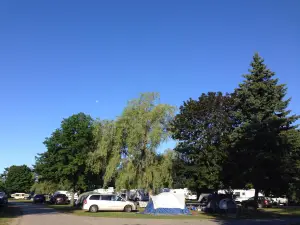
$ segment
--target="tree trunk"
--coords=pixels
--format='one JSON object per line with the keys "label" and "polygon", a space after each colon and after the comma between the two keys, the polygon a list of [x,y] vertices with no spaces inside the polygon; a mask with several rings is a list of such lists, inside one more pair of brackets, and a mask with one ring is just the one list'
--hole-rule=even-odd
{"label": "tree trunk", "polygon": [[72,193],[71,202],[70,203],[73,207],[74,205],[74,198],[75,192],[75,188],[74,186]]}
{"label": "tree trunk", "polygon": [[74,205],[74,193],[73,191],[71,199],[71,203],[70,203],[73,207]]}
{"label": "tree trunk", "polygon": [[258,201],[258,197],[259,191],[256,187],[255,190],[255,194],[254,199],[256,203]]}

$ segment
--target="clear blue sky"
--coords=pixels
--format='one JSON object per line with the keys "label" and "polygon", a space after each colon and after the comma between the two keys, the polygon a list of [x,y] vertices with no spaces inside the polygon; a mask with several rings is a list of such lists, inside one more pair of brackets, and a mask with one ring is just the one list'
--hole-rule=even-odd
{"label": "clear blue sky", "polygon": [[276,1],[272,0],[234,1],[191,0],[187,1],[166,0],[136,1],[79,1],[73,0],[27,1],[1,0],[0,5],[0,134],[0,171],[13,164],[33,164],[36,154],[45,151],[42,141],[59,125],[62,119],[81,111],[103,119],[114,118],[119,115],[128,100],[136,97],[142,92],[152,91],[161,92],[161,101],[178,106],[189,97],[196,98],[203,92],[212,91],[231,92],[242,79],[241,74],[246,73],[253,54],[256,50],[263,56],[270,68],[276,72],[281,82],[288,84],[288,96],[292,97],[290,108],[296,113],[300,114],[299,76],[300,64],[300,0]]}

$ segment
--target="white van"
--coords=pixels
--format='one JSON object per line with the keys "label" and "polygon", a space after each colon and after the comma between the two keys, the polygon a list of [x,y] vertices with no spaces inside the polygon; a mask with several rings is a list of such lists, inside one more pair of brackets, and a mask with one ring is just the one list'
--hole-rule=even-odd
{"label": "white van", "polygon": [[17,199],[25,199],[29,198],[30,195],[25,193],[15,193],[11,195],[12,198]]}

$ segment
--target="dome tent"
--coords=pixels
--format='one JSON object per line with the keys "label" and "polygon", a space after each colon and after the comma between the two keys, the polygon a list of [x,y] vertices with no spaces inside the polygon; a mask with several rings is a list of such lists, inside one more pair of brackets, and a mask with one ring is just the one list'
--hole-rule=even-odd
{"label": "dome tent", "polygon": [[155,196],[151,196],[149,201],[143,213],[146,214],[158,214],[179,215],[186,215],[191,214],[189,210],[186,207],[185,202],[185,198],[184,194],[180,193],[176,193],[164,192]]}

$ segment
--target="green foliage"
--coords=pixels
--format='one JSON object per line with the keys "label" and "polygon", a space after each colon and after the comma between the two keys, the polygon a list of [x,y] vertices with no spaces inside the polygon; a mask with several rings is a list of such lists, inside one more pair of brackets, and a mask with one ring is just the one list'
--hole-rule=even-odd
{"label": "green foliage", "polygon": [[17,192],[22,192],[26,193],[30,191],[31,186],[33,185],[34,179],[33,174],[30,168],[26,165],[18,166],[14,165],[6,169],[7,172],[5,182],[5,187],[8,193],[11,194]]}
{"label": "green foliage", "polygon": [[283,85],[278,83],[278,79],[274,78],[274,73],[267,68],[262,58],[256,53],[251,64],[250,74],[244,75],[245,80],[235,91],[235,111],[234,115],[236,123],[236,127],[231,136],[234,147],[230,153],[231,169],[237,172],[231,174],[232,176],[226,178],[232,180],[236,183],[252,183],[256,189],[263,190],[278,188],[282,182],[282,160],[290,154],[290,149],[284,144],[282,135],[290,130],[296,129],[293,125],[298,118],[297,116],[289,116],[290,112],[287,108],[290,99],[285,100],[287,88]]}
{"label": "green foliage", "polygon": [[[104,120],[105,121],[97,120],[94,124],[94,138],[96,145],[96,150],[89,153],[87,161],[90,170],[95,174],[100,175],[101,181],[105,179],[105,187],[111,180],[106,179],[105,178],[112,176],[111,172],[113,172],[115,168],[109,168],[112,164],[111,159],[119,156],[121,147],[118,143],[119,138],[116,133],[116,125],[114,121],[110,121]],[[109,166],[109,161],[111,163]],[[100,183],[103,185],[103,182]]]}
{"label": "green foliage", "polygon": [[162,176],[162,171],[168,172],[170,167],[169,154],[162,158],[157,155],[157,149],[162,142],[166,141],[169,137],[168,126],[174,115],[175,108],[169,105],[159,103],[159,94],[153,93],[141,94],[140,98],[129,102],[122,114],[115,123],[114,136],[114,142],[109,142],[112,150],[106,170],[105,179],[105,185],[116,175],[116,188],[140,188],[153,189],[161,187],[164,184],[168,184],[172,181],[168,175]]}
{"label": "green foliage", "polygon": [[41,181],[43,182],[38,182],[34,183],[30,190],[30,191],[35,193],[36,194],[53,194],[55,191],[60,190],[70,190],[72,187],[67,182],[55,183],[48,181]]}
{"label": "green foliage", "polygon": [[174,175],[176,182],[175,186],[180,187],[187,186],[195,190],[217,188],[220,184],[220,173],[222,169],[223,162],[226,158],[226,150],[228,147],[228,136],[233,129],[232,124],[231,113],[233,106],[233,97],[230,95],[223,95],[220,93],[209,92],[208,94],[202,94],[197,101],[190,99],[183,104],[180,108],[180,113],[177,115],[172,123],[171,129],[174,139],[179,140],[179,143],[175,149],[177,153],[177,157],[174,164]]}
{"label": "green foliage", "polygon": [[0,179],[0,192],[3,191],[5,192],[6,190],[5,184],[3,180]]}
{"label": "green foliage", "polygon": [[54,131],[50,137],[46,139],[44,143],[47,149],[45,153],[40,154],[36,159],[35,172],[39,175],[39,179],[41,182],[45,181],[55,183],[67,182],[72,190],[75,191],[87,188],[87,182],[88,172],[86,164],[87,155],[95,148],[93,136],[93,120],[90,116],[83,113],[79,113],[69,117],[69,118],[63,120],[60,128]]}

